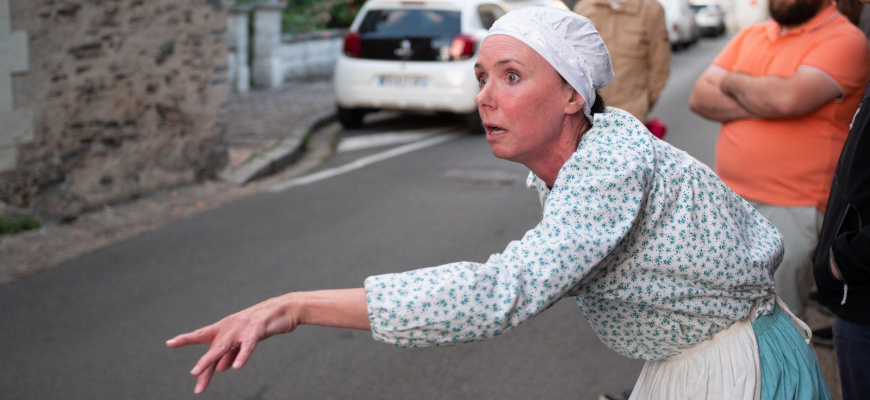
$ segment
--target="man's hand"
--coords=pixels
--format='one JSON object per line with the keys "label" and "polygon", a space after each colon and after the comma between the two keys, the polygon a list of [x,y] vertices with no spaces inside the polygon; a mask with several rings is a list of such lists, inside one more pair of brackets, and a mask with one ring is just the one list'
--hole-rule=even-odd
{"label": "man's hand", "polygon": [[833,277],[839,281],[842,281],[843,279],[833,254],[833,249],[829,249],[829,266]]}
{"label": "man's hand", "polygon": [[734,72],[730,72],[723,76],[719,86],[722,92],[732,98],[756,118],[771,119],[795,118],[811,113],[834,100],[844,96],[842,89],[833,78],[818,69],[808,68],[799,68],[795,73],[787,77],[773,76],[755,76]]}
{"label": "man's hand", "polygon": [[692,111],[705,118],[713,121],[724,122],[745,118],[751,118],[753,115],[740,104],[736,99],[722,91],[721,86],[723,80],[729,72],[721,68],[714,66],[710,66],[704,71],[697,81],[690,96],[689,106]]}

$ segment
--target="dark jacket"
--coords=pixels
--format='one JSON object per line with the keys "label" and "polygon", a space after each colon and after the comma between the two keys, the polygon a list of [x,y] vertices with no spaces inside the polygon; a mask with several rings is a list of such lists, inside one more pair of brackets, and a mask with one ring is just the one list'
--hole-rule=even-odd
{"label": "dark jacket", "polygon": [[[870,85],[868,85],[844,146],[835,173],[817,248],[814,257],[814,274],[821,302],[840,318],[855,323],[870,324]],[[843,281],[835,279],[829,267],[829,256],[832,252]]]}

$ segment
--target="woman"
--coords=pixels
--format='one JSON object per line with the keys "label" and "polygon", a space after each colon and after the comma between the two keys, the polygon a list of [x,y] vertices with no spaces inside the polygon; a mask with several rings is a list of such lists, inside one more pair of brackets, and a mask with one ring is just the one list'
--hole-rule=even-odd
{"label": "woman", "polygon": [[589,21],[571,12],[542,6],[511,11],[496,22],[482,42],[475,70],[481,89],[476,99],[494,156],[525,164],[531,171],[527,184],[538,192],[544,210],[541,223],[483,264],[462,262],[401,273],[369,277],[364,288],[288,294],[267,301],[191,333],[178,336],[167,343],[170,347],[207,343],[212,345],[191,372],[198,377],[196,392],[204,391],[214,372],[244,366],[259,340],[308,324],[372,330],[374,339],[403,346],[424,346],[481,340],[504,333],[564,298],[573,296],[600,339],[624,356],[647,360],[631,398],[769,398],[828,397],[814,354],[785,311],[776,304],[772,274],[782,255],[781,238],[774,228],[697,160],[650,135],[641,122],[622,110],[604,107],[596,92],[613,77],[605,46]]}

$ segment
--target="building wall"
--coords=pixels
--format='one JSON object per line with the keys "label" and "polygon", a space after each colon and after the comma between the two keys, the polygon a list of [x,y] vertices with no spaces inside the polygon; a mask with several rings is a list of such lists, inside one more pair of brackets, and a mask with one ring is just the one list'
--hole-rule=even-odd
{"label": "building wall", "polygon": [[0,0],[0,54],[3,54],[0,58],[0,171],[14,168],[17,158],[17,144],[32,141],[32,116],[29,110],[16,109],[13,99],[12,75],[26,72],[28,68],[28,57],[27,36],[25,32],[17,31],[12,31],[9,0]]}
{"label": "building wall", "polygon": [[[216,121],[228,94],[227,71],[227,9],[225,0],[0,0],[8,3],[10,24],[8,33],[4,33],[0,9],[0,41],[15,35],[26,35],[26,46],[27,64],[0,68],[0,81],[11,75],[11,114],[30,120],[29,137],[26,123],[14,122],[25,131],[18,134],[12,151],[0,152],[0,202],[27,209],[44,218],[68,218],[86,210],[132,198],[145,193],[201,180],[213,175],[226,164],[226,146],[222,127]],[[11,125],[9,117],[0,126]],[[0,98],[5,96],[0,83]],[[0,99],[0,117],[4,111]]]}
{"label": "building wall", "polygon": [[282,37],[280,48],[276,52],[277,56],[281,61],[281,73],[285,81],[290,80],[332,77],[339,55],[342,51],[345,29],[332,29],[309,34],[287,35]]}
{"label": "building wall", "polygon": [[756,23],[761,22],[769,18],[768,7],[768,0],[719,0],[720,5],[726,13],[726,25],[729,32],[735,33],[744,28]]}
{"label": "building wall", "polygon": [[[250,40],[252,57],[250,61],[251,67],[249,71],[238,71],[234,69],[241,63],[233,63],[231,75],[235,80],[246,78],[250,75],[251,86],[257,89],[269,89],[277,87],[287,81],[328,78],[332,76],[339,56],[342,50],[346,29],[331,29],[302,34],[289,35],[281,33],[282,13],[285,5],[277,2],[258,3],[250,12],[253,18],[232,19],[239,22],[231,24],[237,27],[252,21],[252,28],[234,30],[234,44]],[[240,38],[248,30],[253,32],[253,38]],[[236,45],[230,48],[240,48]]]}

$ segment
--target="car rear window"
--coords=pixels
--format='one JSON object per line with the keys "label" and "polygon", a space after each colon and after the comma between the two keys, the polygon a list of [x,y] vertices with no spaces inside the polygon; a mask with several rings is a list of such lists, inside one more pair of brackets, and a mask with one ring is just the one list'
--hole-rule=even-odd
{"label": "car rear window", "polygon": [[449,49],[453,38],[461,32],[460,11],[421,9],[371,9],[365,16],[358,30],[361,40],[362,58],[390,60],[405,60],[434,61],[443,57],[443,49]]}

